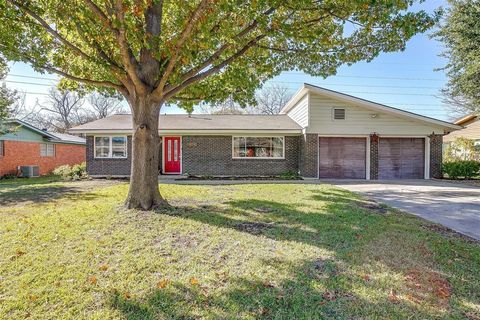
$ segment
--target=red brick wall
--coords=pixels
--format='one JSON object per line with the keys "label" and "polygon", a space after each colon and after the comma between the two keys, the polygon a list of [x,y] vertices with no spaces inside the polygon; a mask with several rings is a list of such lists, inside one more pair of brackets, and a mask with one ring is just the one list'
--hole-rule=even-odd
{"label": "red brick wall", "polygon": [[55,144],[55,157],[40,157],[40,143],[36,142],[10,141],[5,139],[4,144],[4,157],[0,156],[0,177],[4,175],[4,174],[15,173],[18,166],[25,165],[39,165],[41,175],[47,174],[60,165],[69,164],[69,165],[78,164],[85,161],[86,150],[84,145],[60,144]]}

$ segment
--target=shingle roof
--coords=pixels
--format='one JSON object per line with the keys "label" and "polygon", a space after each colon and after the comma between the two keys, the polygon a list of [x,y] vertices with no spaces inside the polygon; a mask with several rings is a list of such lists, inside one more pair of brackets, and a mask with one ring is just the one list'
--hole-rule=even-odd
{"label": "shingle roof", "polygon": [[63,134],[44,130],[38,128],[24,121],[17,119],[8,119],[5,123],[15,123],[28,129],[36,133],[53,142],[60,142],[76,144],[86,144],[86,139],[79,137],[67,134]]}
{"label": "shingle roof", "polygon": [[[200,115],[196,114],[190,115],[177,114],[171,115],[160,115],[159,130],[255,130],[301,130],[301,127],[287,115]],[[115,115],[72,128],[68,131],[75,132],[103,131],[114,130],[119,131],[123,130],[128,131],[132,131],[132,118],[130,114]]]}
{"label": "shingle roof", "polygon": [[64,142],[68,142],[75,143],[84,144],[86,143],[86,139],[84,138],[72,135],[59,133],[49,131],[48,133],[55,136],[56,137],[60,140]]}

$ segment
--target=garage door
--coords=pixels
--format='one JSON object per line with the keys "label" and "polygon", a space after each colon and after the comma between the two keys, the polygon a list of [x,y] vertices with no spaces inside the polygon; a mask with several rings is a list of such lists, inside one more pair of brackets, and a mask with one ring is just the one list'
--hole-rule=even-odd
{"label": "garage door", "polygon": [[425,140],[422,138],[380,138],[379,143],[379,179],[424,179],[425,154]]}
{"label": "garage door", "polygon": [[344,179],[366,179],[366,138],[328,137],[320,137],[319,144],[319,178]]}

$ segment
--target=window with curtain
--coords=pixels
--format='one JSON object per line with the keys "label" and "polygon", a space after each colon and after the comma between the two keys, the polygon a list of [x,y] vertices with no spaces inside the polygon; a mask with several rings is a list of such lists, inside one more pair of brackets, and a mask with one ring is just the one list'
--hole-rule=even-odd
{"label": "window with curtain", "polygon": [[97,136],[94,141],[95,145],[94,154],[95,158],[127,158],[127,137],[123,136]]}
{"label": "window with curtain", "polygon": [[2,140],[0,140],[0,158],[2,155],[3,157],[5,153],[4,148],[4,141]]}
{"label": "window with curtain", "polygon": [[233,158],[284,158],[284,137],[233,137]]}

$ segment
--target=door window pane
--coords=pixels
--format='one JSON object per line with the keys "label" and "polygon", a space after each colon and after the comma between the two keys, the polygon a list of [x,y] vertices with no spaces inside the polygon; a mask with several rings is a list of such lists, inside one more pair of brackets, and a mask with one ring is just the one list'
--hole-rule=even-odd
{"label": "door window pane", "polygon": [[178,159],[178,140],[174,140],[174,161],[177,161]]}
{"label": "door window pane", "polygon": [[170,161],[172,160],[172,154],[171,149],[172,147],[171,140],[168,140],[167,145],[167,160]]}

